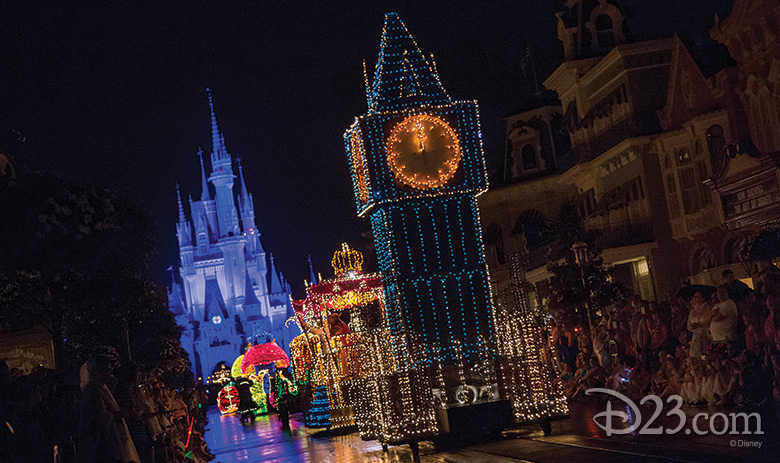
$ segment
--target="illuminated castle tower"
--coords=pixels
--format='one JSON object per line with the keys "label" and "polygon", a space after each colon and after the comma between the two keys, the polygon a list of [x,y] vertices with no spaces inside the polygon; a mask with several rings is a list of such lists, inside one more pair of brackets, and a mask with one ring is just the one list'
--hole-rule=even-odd
{"label": "illuminated castle tower", "polygon": [[[179,221],[176,226],[181,265],[168,293],[170,310],[176,315],[177,323],[183,328],[182,345],[189,354],[194,374],[205,380],[219,363],[224,361],[229,365],[242,351],[242,346],[267,331],[283,347],[297,334],[297,328],[285,328],[285,321],[293,314],[290,302],[290,288],[280,273],[275,270],[273,255],[267,256],[260,242],[260,234],[255,223],[255,215],[252,195],[248,193],[241,164],[238,163],[240,188],[237,197],[238,209],[233,189],[236,178],[233,172],[233,160],[226,148],[224,137],[219,131],[210,92],[209,93],[212,143],[211,162],[211,175],[207,177],[202,152],[198,152],[201,168],[201,194],[198,202],[189,198],[190,220],[186,215],[180,192],[177,187]],[[209,184],[213,185],[213,197]]]}

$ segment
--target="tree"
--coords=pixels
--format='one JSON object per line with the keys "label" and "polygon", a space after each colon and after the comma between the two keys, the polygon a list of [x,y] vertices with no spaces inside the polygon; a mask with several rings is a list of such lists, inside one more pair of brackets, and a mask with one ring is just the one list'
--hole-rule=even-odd
{"label": "tree", "polygon": [[748,259],[753,262],[762,261],[772,261],[780,256],[780,228],[772,228],[763,231],[746,242],[742,251]]}
{"label": "tree", "polygon": [[124,358],[130,355],[143,367],[151,370],[185,372],[187,368],[186,354],[179,346],[180,332],[168,310],[164,294],[151,280],[149,262],[155,252],[156,228],[150,213],[130,200],[107,189],[68,180],[58,175],[39,172],[25,172],[0,189],[0,236],[4,257],[0,264],[0,326],[22,328],[37,324],[46,326],[52,331],[58,368],[69,368],[78,365],[89,355],[105,346],[114,347]]}
{"label": "tree", "polygon": [[616,300],[627,295],[626,289],[620,284],[613,281],[610,267],[605,265],[600,255],[601,250],[594,246],[596,233],[587,231],[575,208],[569,203],[562,207],[558,223],[559,237],[565,249],[570,249],[575,242],[582,241],[588,244],[588,256],[587,263],[581,267],[575,260],[573,252],[567,252],[558,260],[549,259],[547,269],[553,275],[550,279],[550,295],[548,305],[550,312],[556,319],[564,322],[588,325],[586,305],[590,305],[592,311],[601,310]]}

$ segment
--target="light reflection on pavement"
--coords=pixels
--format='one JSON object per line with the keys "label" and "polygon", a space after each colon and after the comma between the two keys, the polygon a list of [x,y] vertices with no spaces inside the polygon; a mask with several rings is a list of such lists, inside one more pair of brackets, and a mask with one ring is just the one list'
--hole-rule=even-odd
{"label": "light reflection on pavement", "polygon": [[[274,415],[266,415],[257,418],[253,424],[241,425],[238,416],[222,416],[214,406],[208,410],[208,422],[205,438],[211,451],[217,458],[211,463],[262,462],[276,463],[321,462],[404,462],[413,461],[409,446],[390,447],[387,453],[383,452],[380,444],[375,441],[362,441],[356,433],[339,436],[320,437],[315,434],[319,431],[305,428],[299,415],[291,415],[291,433],[283,434],[278,418]],[[523,461],[513,458],[504,458],[488,454],[466,450],[435,453],[432,444],[425,442],[420,445],[421,463],[505,463]]]}
{"label": "light reflection on pavement", "polygon": [[[730,448],[728,435],[686,436],[683,432],[676,435],[646,436],[633,435],[605,437],[604,431],[595,426],[592,420],[593,414],[605,409],[605,403],[596,401],[571,402],[571,419],[553,422],[553,435],[544,437],[538,425],[530,425],[507,431],[503,440],[437,452],[429,441],[420,444],[421,463],[476,463],[543,462],[560,463],[585,461],[590,463],[634,461],[675,462],[719,462],[730,463],[754,461],[780,461],[780,434],[777,423],[765,423],[765,436],[743,436],[762,441],[762,449]],[[283,434],[278,418],[274,415],[261,416],[253,423],[242,425],[237,416],[221,416],[215,407],[208,410],[209,421],[205,437],[211,450],[217,457],[212,463],[259,462],[282,463],[313,462],[408,462],[413,460],[409,446],[390,447],[386,454],[376,441],[362,441],[356,433],[337,436],[324,436],[316,430],[304,428],[300,415],[291,415],[291,432]],[[704,411],[711,413],[725,409],[685,409],[689,416]],[[665,419],[660,417],[657,424],[671,426]]]}

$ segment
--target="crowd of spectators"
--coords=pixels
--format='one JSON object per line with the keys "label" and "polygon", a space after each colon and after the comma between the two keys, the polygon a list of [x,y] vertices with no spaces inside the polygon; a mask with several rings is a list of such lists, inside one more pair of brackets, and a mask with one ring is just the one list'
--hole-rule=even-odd
{"label": "crowd of spectators", "polygon": [[203,439],[206,397],[201,388],[170,389],[163,382],[153,379],[141,380],[137,366],[128,361],[120,366],[111,356],[98,355],[90,358],[80,369],[80,383],[58,376],[56,372],[39,367],[26,376],[16,369],[9,370],[6,362],[0,361],[0,461],[12,463],[54,462],[103,463],[162,463],[207,462],[213,459]]}
{"label": "crowd of spectators", "polygon": [[551,333],[566,393],[569,398],[583,397],[589,388],[605,387],[622,393],[635,400],[650,394],[666,397],[678,394],[688,405],[763,405],[780,399],[780,270],[772,264],[762,266],[755,291],[735,277],[729,269],[722,273],[722,283],[716,288],[701,286],[685,286],[661,303],[644,301],[638,296],[616,302],[607,310],[595,312],[589,324],[558,324]]}

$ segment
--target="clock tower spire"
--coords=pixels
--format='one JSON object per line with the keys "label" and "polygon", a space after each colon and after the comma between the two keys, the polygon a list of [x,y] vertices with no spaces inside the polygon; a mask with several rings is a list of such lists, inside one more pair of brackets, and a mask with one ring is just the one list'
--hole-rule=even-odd
{"label": "clock tower spire", "polygon": [[397,13],[388,13],[385,17],[378,60],[375,68],[373,81],[368,97],[369,114],[377,112],[407,108],[421,104],[431,104],[438,105],[452,103],[440,81],[434,65],[423,55],[416,42]]}

